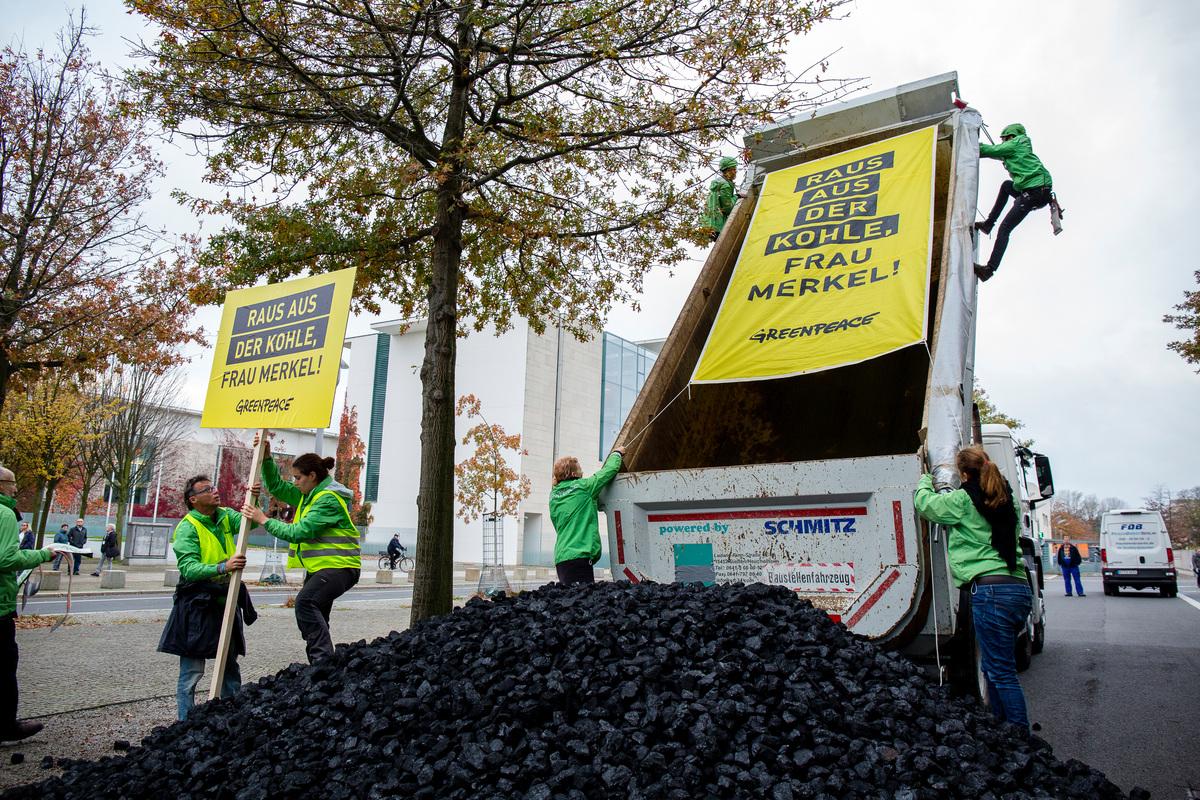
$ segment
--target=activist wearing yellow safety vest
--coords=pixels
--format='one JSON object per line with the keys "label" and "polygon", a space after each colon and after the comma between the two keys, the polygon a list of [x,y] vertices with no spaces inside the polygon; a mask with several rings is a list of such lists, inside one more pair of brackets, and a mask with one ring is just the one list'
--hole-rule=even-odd
{"label": "activist wearing yellow safety vest", "polygon": [[[205,660],[216,658],[230,572],[243,569],[246,562],[245,555],[236,555],[236,538],[243,516],[233,509],[221,506],[218,492],[207,476],[199,475],[188,480],[182,493],[188,512],[175,528],[172,542],[180,577],[171,612],[159,642],[158,651],[180,656],[180,669],[177,687],[177,710],[179,720],[184,719],[193,707],[195,690],[204,673]],[[246,653],[243,623],[252,624],[256,616],[244,586],[239,597],[234,629],[220,696],[227,697],[239,692],[241,680],[237,657]]]}
{"label": "activist wearing yellow safety vest", "polygon": [[297,508],[293,524],[266,517],[262,510],[254,506],[243,507],[243,514],[266,528],[269,533],[292,544],[289,554],[288,568],[303,567],[306,571],[304,585],[295,598],[295,612],[298,627],[305,641],[309,663],[333,655],[333,648],[328,624],[333,602],[358,582],[361,568],[359,535],[350,516],[349,505],[354,492],[331,479],[329,474],[335,459],[311,453],[301,455],[292,463],[294,485],[284,481],[270,455],[269,441],[262,467],[263,485],[272,497]]}

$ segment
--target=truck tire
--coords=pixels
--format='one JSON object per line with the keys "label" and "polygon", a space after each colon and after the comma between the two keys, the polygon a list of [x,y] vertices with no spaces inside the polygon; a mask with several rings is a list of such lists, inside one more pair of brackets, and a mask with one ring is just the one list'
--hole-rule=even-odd
{"label": "truck tire", "polygon": [[975,699],[985,710],[990,708],[986,679],[981,668],[981,659],[973,625],[969,595],[963,592],[958,614],[958,639],[950,665],[950,680],[951,688],[954,693]]}
{"label": "truck tire", "polygon": [[1161,595],[1167,598],[1173,598],[1177,596],[1177,584],[1166,584],[1161,587]]}
{"label": "truck tire", "polygon": [[1032,652],[1036,654],[1043,652],[1045,643],[1045,622],[1038,622],[1034,628],[1034,632]]}
{"label": "truck tire", "polygon": [[1117,596],[1119,593],[1119,589],[1116,585],[1105,582],[1103,585],[1104,593],[1107,596]]}

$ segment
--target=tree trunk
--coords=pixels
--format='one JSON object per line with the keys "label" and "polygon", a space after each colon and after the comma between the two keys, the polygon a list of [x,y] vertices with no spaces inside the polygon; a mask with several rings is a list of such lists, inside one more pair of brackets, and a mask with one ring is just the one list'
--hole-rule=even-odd
{"label": "tree trunk", "polygon": [[78,517],[86,518],[90,499],[90,491],[95,475],[91,472],[85,472],[81,474],[82,486],[80,492],[80,505]]}
{"label": "tree trunk", "polygon": [[[442,149],[446,177],[438,188],[436,226],[433,246],[424,357],[420,373],[422,381],[422,423],[415,580],[411,616],[412,624],[451,611],[454,531],[453,499],[455,374],[457,317],[457,293],[465,209],[462,199],[463,177],[461,143],[465,125],[468,83],[463,77],[464,69],[455,68]],[[471,28],[467,20],[471,9],[469,3],[461,12],[458,35],[461,55],[469,50]]]}
{"label": "tree trunk", "polygon": [[2,411],[6,397],[7,391],[7,385],[11,377],[15,372],[13,365],[6,354],[4,347],[0,343],[0,411]]}
{"label": "tree trunk", "polygon": [[[35,530],[41,531],[45,531],[49,514],[53,504],[53,499],[57,486],[61,479],[53,479],[45,484],[44,498],[40,509],[35,510],[34,515],[37,524]],[[42,491],[39,491],[39,498],[43,497]]]}
{"label": "tree trunk", "polygon": [[116,518],[113,520],[116,526],[118,552],[124,552],[123,544],[125,537],[125,518],[129,503],[126,493],[123,491],[118,495],[119,499],[115,505],[116,509]]}

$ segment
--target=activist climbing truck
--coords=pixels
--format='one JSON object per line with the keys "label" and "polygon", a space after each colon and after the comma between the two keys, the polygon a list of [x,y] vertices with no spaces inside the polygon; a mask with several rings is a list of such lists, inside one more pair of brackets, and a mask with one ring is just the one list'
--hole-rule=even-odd
{"label": "activist climbing truck", "polygon": [[954,453],[972,440],[972,395],[976,291],[973,265],[980,115],[955,103],[957,77],[952,73],[830,107],[746,137],[753,183],[721,233],[617,439],[626,446],[625,470],[602,495],[614,578],[635,581],[765,582],[789,587],[856,632],[942,666],[962,625],[958,591],[947,570],[945,534],[918,519],[911,498],[929,459],[938,487],[957,487]]}

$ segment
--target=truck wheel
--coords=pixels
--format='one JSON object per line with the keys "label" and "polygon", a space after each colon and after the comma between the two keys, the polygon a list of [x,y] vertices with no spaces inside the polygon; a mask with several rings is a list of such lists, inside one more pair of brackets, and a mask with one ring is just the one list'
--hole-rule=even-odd
{"label": "truck wheel", "polygon": [[1045,622],[1038,622],[1034,628],[1034,633],[1032,651],[1035,654],[1043,653],[1045,641]]}
{"label": "truck wheel", "polygon": [[1105,596],[1117,596],[1119,593],[1119,588],[1115,585],[1111,585],[1107,582],[1103,584],[1104,592]]}
{"label": "truck wheel", "polygon": [[1177,584],[1168,584],[1161,587],[1161,593],[1164,597],[1173,598],[1177,596]]}

